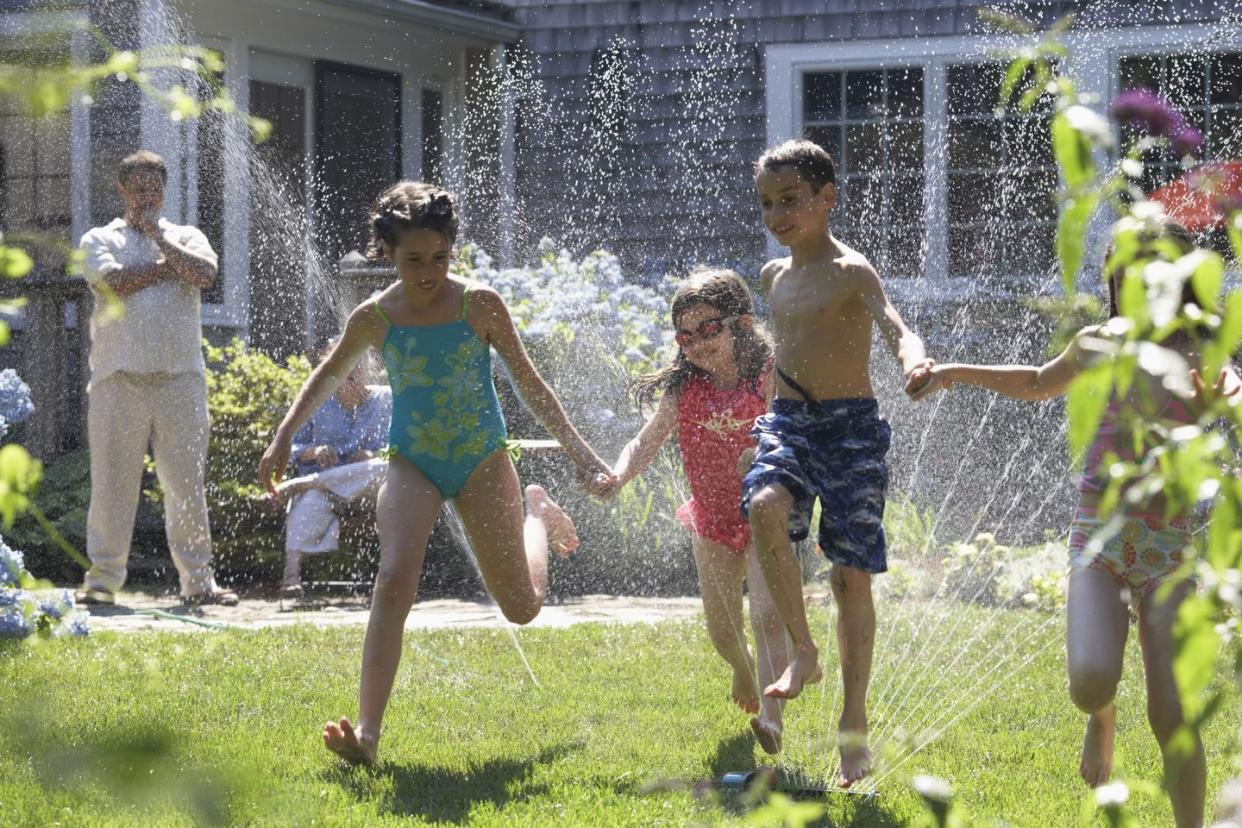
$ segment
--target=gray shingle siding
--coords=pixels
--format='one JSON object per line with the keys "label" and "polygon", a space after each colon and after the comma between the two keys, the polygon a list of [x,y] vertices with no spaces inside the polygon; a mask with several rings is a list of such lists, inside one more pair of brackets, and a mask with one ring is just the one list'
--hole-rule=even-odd
{"label": "gray shingle siding", "polygon": [[[981,33],[978,8],[999,4],[957,0],[756,0],[744,3],[590,0],[583,2],[524,3],[515,11],[557,117],[525,137],[518,178],[528,245],[546,233],[582,248],[605,246],[616,250],[631,268],[681,267],[692,261],[718,261],[741,250],[751,264],[759,262],[765,245],[748,189],[750,164],[766,143],[763,53],[768,44]],[[590,73],[599,51],[620,39],[631,48],[638,76],[624,121],[629,125],[605,161],[592,159]],[[1002,3],[1048,24],[1070,10],[1079,12],[1079,26],[1118,25],[1119,8],[1126,11],[1128,24],[1155,22],[1186,23],[1220,19],[1242,3],[1151,0],[1145,4],[1106,2],[1084,3],[1041,0],[1030,3]],[[708,171],[722,178],[711,185],[723,197],[704,214],[691,209],[694,188],[704,186]],[[653,223],[653,199],[660,195],[683,206]],[[695,245],[667,229],[670,224],[702,228]],[[601,202],[614,212],[603,230],[583,218],[597,214]],[[609,170],[607,180],[592,180],[603,166]]]}

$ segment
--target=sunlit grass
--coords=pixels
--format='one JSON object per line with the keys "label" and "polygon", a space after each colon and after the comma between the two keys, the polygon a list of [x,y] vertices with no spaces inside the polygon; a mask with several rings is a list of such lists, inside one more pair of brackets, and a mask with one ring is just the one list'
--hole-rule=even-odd
{"label": "sunlit grass", "polygon": [[[0,736],[0,811],[5,825],[260,824],[413,824],[448,821],[487,825],[678,825],[735,821],[737,803],[691,796],[689,785],[763,763],[741,715],[727,703],[727,674],[695,621],[657,624],[522,630],[518,635],[541,686],[534,687],[504,631],[440,631],[409,634],[377,769],[354,769],[337,764],[323,749],[317,733],[326,718],[355,712],[361,628],[106,635],[0,650],[0,707],[7,715]],[[877,661],[875,699],[889,695],[873,714],[875,728],[898,726],[902,699],[929,715],[950,708],[960,719],[882,782],[877,798],[831,797],[832,824],[899,825],[922,812],[908,779],[917,772],[946,778],[972,813],[1032,826],[1076,824],[1085,791],[1075,774],[1083,720],[1066,698],[1059,617],[1002,667],[986,700],[971,707],[969,691],[987,660],[1015,649],[1004,637],[1048,618],[1034,614],[971,609],[959,628],[983,632],[959,659],[962,647],[924,645],[917,633],[931,619],[927,605],[886,612],[893,631]],[[1158,782],[1159,757],[1146,724],[1138,650],[1133,646],[1120,695],[1119,778]],[[837,682],[833,676],[789,707],[789,753],[797,768],[829,767]],[[1225,751],[1242,721],[1237,705],[1227,705],[1207,735],[1212,793],[1229,772]],[[1168,824],[1169,811],[1163,799],[1135,799],[1140,825]],[[830,645],[828,617],[818,610],[816,628]]]}

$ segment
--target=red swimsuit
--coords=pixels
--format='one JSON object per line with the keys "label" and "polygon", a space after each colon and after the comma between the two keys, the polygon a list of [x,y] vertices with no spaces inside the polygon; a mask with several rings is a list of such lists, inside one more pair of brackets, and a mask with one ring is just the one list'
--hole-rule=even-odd
{"label": "red swimsuit", "polygon": [[759,391],[764,378],[753,384],[744,382],[732,390],[719,389],[702,376],[693,378],[681,391],[678,406],[679,423],[678,440],[693,496],[677,510],[677,519],[695,534],[743,553],[750,544],[750,527],[741,510],[741,476],[737,468],[740,454],[756,444],[750,435],[755,419],[767,411],[767,403]]}

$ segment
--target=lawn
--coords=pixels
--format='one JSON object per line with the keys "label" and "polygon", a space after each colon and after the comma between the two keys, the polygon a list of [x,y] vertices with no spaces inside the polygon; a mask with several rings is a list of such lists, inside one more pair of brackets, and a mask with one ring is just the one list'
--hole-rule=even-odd
{"label": "lawn", "polygon": [[[741,822],[745,812],[734,799],[692,796],[692,783],[763,762],[742,717],[726,703],[726,674],[696,622],[522,630],[518,637],[539,683],[533,683],[505,631],[449,630],[410,634],[376,769],[341,766],[323,750],[317,731],[328,716],[354,712],[362,628],[112,634],[7,647],[0,655],[0,814],[5,825],[261,824],[354,825],[466,822],[479,825],[675,825]],[[1065,696],[1060,617],[975,608],[914,604],[881,607],[883,652],[876,661],[873,731],[918,733],[950,725],[939,737],[880,780],[878,797],[831,796],[831,825],[903,825],[923,812],[909,778],[923,772],[947,779],[969,812],[1023,826],[1074,825],[1086,793],[1075,774],[1082,721]],[[1118,778],[1158,782],[1160,760],[1144,719],[1140,663],[1133,645],[1120,700]],[[836,682],[831,679],[790,706],[788,755],[793,766],[816,775],[827,772]],[[1210,798],[1230,769],[1227,752],[1242,721],[1237,704],[1228,704],[1209,730]],[[1135,814],[1143,826],[1171,822],[1163,797],[1134,796]],[[892,740],[884,752],[892,766],[902,744]],[[827,638],[828,615],[817,609],[816,626]]]}

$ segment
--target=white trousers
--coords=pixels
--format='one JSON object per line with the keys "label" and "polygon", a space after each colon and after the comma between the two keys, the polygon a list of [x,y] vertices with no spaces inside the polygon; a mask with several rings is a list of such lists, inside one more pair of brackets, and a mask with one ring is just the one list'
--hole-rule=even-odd
{"label": "white trousers", "polygon": [[168,374],[134,374],[119,372],[92,383],[89,392],[88,427],[91,491],[87,522],[87,553],[92,565],[85,578],[85,588],[118,591],[125,581],[145,457],[149,447],[164,494],[165,524],[171,556],[178,572],[182,595],[196,594],[216,588],[211,563],[212,547],[204,485],[205,460],[210,427],[204,375],[196,373]]}
{"label": "white trousers", "polygon": [[351,501],[377,493],[386,476],[388,461],[376,458],[370,460],[338,466],[286,483],[312,486],[291,499],[286,526],[286,552],[295,556],[331,552],[338,548],[340,522],[333,510],[334,501]]}

